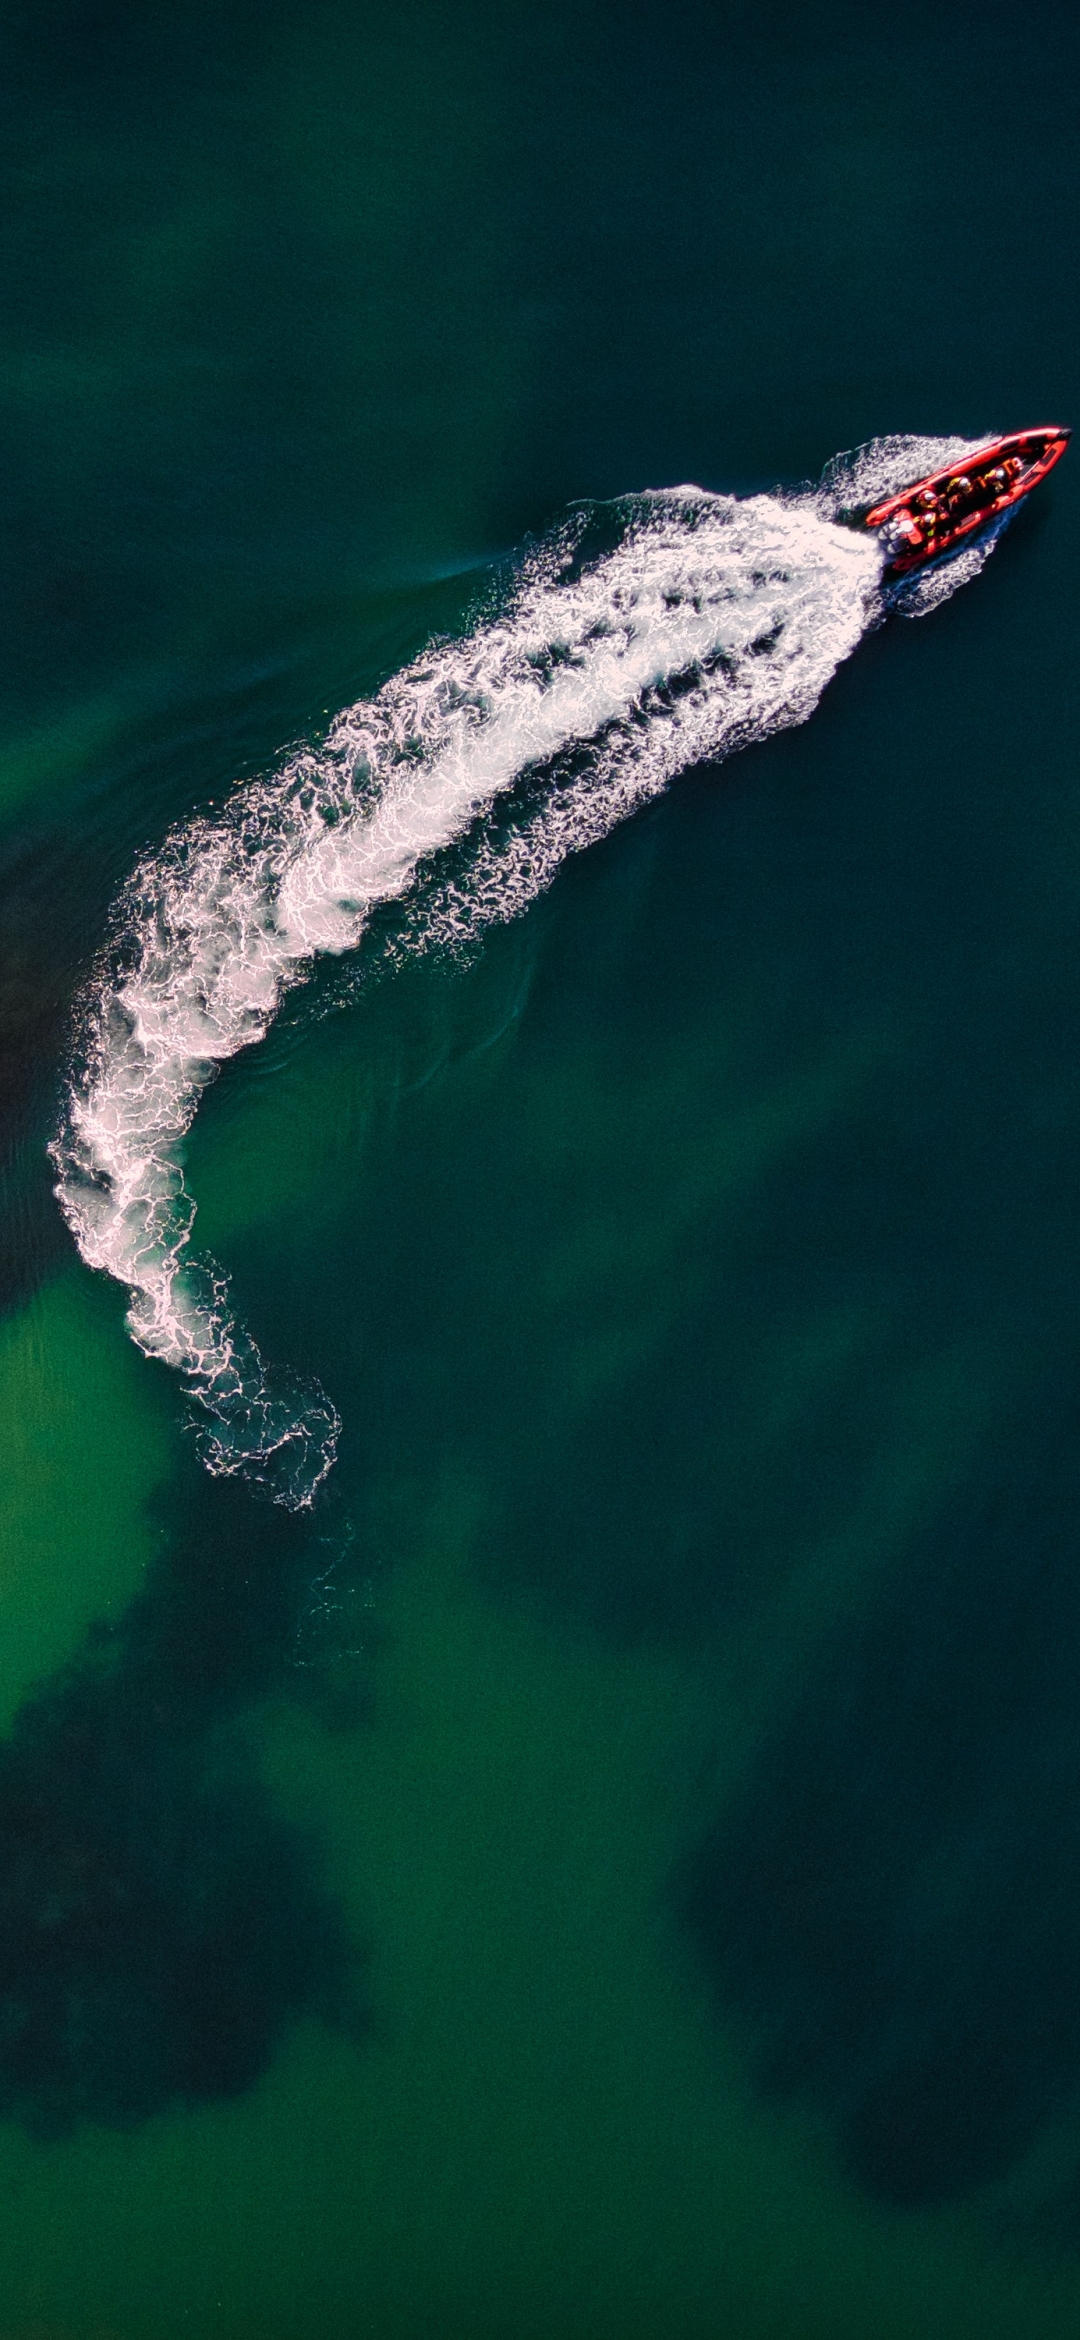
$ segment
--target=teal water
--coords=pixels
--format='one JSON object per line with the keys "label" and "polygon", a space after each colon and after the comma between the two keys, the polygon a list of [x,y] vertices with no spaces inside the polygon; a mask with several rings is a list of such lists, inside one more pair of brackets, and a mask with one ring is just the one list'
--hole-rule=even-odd
{"label": "teal water", "polygon": [[[127,1338],[123,1289],[82,1262],[51,1192],[70,1050],[91,1028],[86,980],[135,865],[185,871],[240,787],[261,807],[292,754],[324,756],[341,711],[472,650],[575,507],[685,484],[745,503],[884,433],[941,438],[1076,416],[1075,24],[1053,8],[1015,74],[1016,27],[1003,11],[730,15],[711,7],[442,12],[417,1],[390,16],[352,6],[13,10],[5,28],[4,647],[0,667],[0,1099],[5,1141],[0,1259],[0,2340],[415,2340],[627,2340],[1051,2340],[1080,2331],[1078,1319],[1074,476],[1068,461],[970,584],[920,622],[853,630],[809,719],[689,768],[556,867],[511,922],[492,895],[463,952],[439,947],[438,885],[477,901],[477,837],[460,831],[207,1087],[182,1150],[198,1238],[270,1367],[318,1385],[340,1421],[335,1460],[307,1509],[202,1468],[181,1381]],[[515,763],[501,838],[608,768],[571,723],[567,765]],[[640,504],[592,518],[595,558],[619,559]]]}

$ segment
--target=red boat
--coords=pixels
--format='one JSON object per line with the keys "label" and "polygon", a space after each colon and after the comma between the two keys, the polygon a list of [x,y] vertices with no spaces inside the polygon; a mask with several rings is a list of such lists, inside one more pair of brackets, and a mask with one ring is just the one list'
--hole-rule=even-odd
{"label": "red boat", "polygon": [[1045,478],[1064,453],[1072,432],[1065,426],[1046,426],[995,440],[972,455],[928,476],[866,514],[865,526],[880,531],[890,556],[884,572],[885,579],[897,578],[957,548],[1025,497]]}

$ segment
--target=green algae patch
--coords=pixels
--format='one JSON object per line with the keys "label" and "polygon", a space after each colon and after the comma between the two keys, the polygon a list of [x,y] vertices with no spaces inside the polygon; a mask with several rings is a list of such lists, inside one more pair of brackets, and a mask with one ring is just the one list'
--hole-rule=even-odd
{"label": "green algae patch", "polygon": [[127,1344],[116,1321],[115,1297],[74,1269],[43,1288],[28,1308],[0,1325],[0,1728],[7,1729],[29,1689],[73,1657],[93,1622],[117,1617],[140,1586],[156,1538],[146,1502],[169,1468],[169,1439],[149,1372]]}

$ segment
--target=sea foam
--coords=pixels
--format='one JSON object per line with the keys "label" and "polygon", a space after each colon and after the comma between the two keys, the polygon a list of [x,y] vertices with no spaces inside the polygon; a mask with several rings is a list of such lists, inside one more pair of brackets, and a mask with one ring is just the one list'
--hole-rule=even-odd
{"label": "sea foam", "polygon": [[[179,1152],[204,1090],[224,1061],[262,1038],[287,992],[303,980],[317,955],[353,951],[378,905],[415,902],[409,948],[450,946],[526,909],[568,855],[597,840],[691,764],[717,759],[809,716],[835,669],[892,603],[917,616],[973,573],[972,555],[890,595],[882,593],[880,547],[835,517],[973,449],[972,441],[889,439],[832,463],[817,488],[737,499],[686,487],[579,512],[521,560],[497,609],[462,639],[438,644],[337,718],[321,747],[295,754],[274,774],[241,787],[219,815],[188,820],[133,871],[81,1004],[74,1062],[54,1154],[60,1202],[84,1260],[129,1287],[128,1327],[141,1350],[175,1368],[188,1388],[208,1469],[258,1481],[289,1508],[309,1506],[336,1458],[340,1417],[322,1389],[267,1365],[231,1307],[226,1277],[190,1250],[195,1203],[185,1185]],[[440,856],[457,844],[453,875],[440,874]]]}

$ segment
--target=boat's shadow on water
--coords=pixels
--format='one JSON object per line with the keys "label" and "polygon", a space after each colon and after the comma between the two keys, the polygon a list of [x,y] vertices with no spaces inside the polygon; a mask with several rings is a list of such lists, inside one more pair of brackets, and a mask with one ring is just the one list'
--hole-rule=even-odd
{"label": "boat's shadow on water", "polygon": [[248,1492],[210,1484],[192,1461],[169,1513],[165,1549],[146,1586],[117,1627],[97,1630],[78,1659],[27,1700],[0,1751],[0,2114],[47,2138],[87,2120],[125,2126],[161,2112],[235,2096],[259,2079],[292,2023],[309,2014],[360,2035],[362,1957],[312,1844],[274,1809],[241,1725],[245,1712],[284,1687],[307,1689],[314,1674],[297,1675],[294,1652],[317,1546],[311,1527],[253,1502]]}

